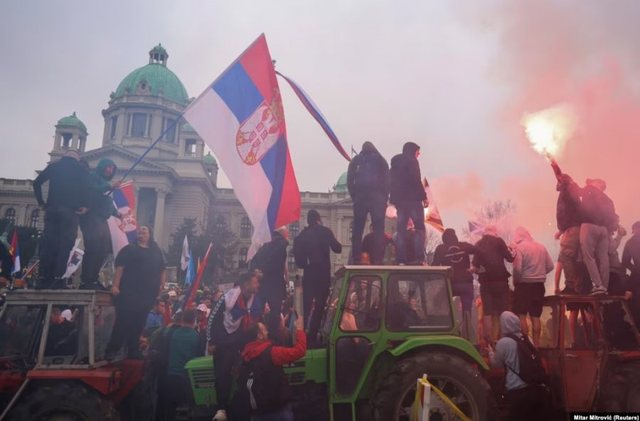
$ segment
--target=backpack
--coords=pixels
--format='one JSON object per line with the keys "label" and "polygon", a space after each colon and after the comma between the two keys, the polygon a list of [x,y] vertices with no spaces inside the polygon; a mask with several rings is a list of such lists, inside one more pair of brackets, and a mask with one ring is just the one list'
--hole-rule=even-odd
{"label": "backpack", "polygon": [[245,396],[245,400],[251,409],[252,414],[263,414],[275,411],[282,408],[288,401],[288,385],[283,368],[273,364],[271,354],[272,346],[270,346],[253,360],[248,361],[242,361],[239,372],[239,389]]}
{"label": "backpack", "polygon": [[520,370],[517,373],[512,367],[508,366],[506,367],[517,375],[526,383],[530,385],[541,385],[547,383],[547,376],[539,355],[538,351],[525,335],[519,337],[514,334],[506,335],[515,341],[517,345],[518,358]]}

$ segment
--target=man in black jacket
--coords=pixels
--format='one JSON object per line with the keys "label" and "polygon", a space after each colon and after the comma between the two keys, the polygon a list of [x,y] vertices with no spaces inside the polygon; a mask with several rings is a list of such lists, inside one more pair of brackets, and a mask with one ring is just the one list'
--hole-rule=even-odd
{"label": "man in black jacket", "polygon": [[323,226],[318,212],[312,209],[308,212],[307,219],[308,225],[294,240],[293,249],[296,265],[304,270],[303,279],[303,301],[305,320],[309,327],[308,336],[311,344],[317,340],[316,336],[322,317],[323,310],[328,296],[331,273],[330,251],[341,253],[342,245],[338,242],[333,233],[329,228]]}
{"label": "man in black jacket", "polygon": [[362,251],[362,238],[367,215],[370,214],[375,241],[374,251],[370,256],[372,264],[382,264],[384,252],[384,221],[388,195],[388,178],[389,168],[386,161],[371,142],[364,142],[361,152],[353,158],[349,165],[347,177],[348,190],[353,202],[353,208],[354,218],[352,236],[352,252],[353,262],[358,265]]}
{"label": "man in black jacket", "polygon": [[[34,192],[39,205],[45,207],[45,225],[41,242],[39,270],[40,278],[37,285],[38,289],[59,288],[63,287],[60,277],[65,273],[69,254],[74,244],[76,238],[79,220],[79,216],[87,211],[88,203],[87,185],[88,171],[80,164],[78,152],[70,149],[60,160],[50,163],[38,176],[33,183]],[[42,192],[42,184],[48,181],[48,194],[45,203]]]}
{"label": "man in black jacket", "polygon": [[[422,181],[419,164],[417,159],[420,153],[420,147],[411,141],[404,144],[402,153],[393,157],[391,161],[390,176],[390,202],[396,206],[397,216],[396,264],[403,264],[409,263],[418,264],[425,264],[425,252],[424,248],[425,238],[424,207],[428,206],[427,198]],[[407,262],[405,245],[407,234],[407,223],[410,218],[413,222],[416,233],[414,244],[416,258],[416,262]]]}
{"label": "man in black jacket", "polygon": [[250,265],[250,269],[259,269],[263,275],[259,294],[270,307],[270,312],[267,318],[266,324],[270,331],[276,336],[280,323],[280,317],[282,304],[286,296],[285,273],[289,233],[287,227],[283,226],[274,231],[272,235],[272,241],[263,245],[258,251],[251,261]]}
{"label": "man in black jacket", "polygon": [[565,278],[565,288],[562,292],[570,294],[580,293],[582,290],[582,280],[580,274],[581,273],[577,262],[580,250],[580,228],[582,221],[582,217],[580,207],[581,202],[580,200],[581,190],[568,174],[560,174],[557,178],[557,190],[559,193],[557,201],[556,217],[558,232],[556,236],[560,238],[560,251],[558,257],[558,264],[555,277],[556,287],[556,294],[560,294],[559,285],[560,273],[564,270]]}

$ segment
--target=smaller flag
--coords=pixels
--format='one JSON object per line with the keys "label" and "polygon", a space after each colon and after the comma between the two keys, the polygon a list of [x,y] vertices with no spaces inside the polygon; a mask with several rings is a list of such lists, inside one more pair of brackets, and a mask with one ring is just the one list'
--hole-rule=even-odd
{"label": "smaller flag", "polygon": [[443,223],[440,213],[438,209],[432,192],[426,177],[423,180],[423,184],[425,192],[427,197],[428,203],[428,207],[424,209],[425,217],[425,223],[427,223],[441,232],[445,230]]}
{"label": "smaller flag", "polygon": [[15,229],[12,237],[10,251],[12,259],[13,267],[12,265],[11,275],[18,273],[21,271],[20,253],[19,249],[17,229]]}
{"label": "smaller flag", "polygon": [[137,237],[137,226],[135,204],[135,197],[134,186],[132,182],[125,182],[113,190],[113,200],[118,211],[122,217],[118,218],[112,216],[108,220],[109,232],[110,230],[113,255],[117,256],[118,252],[125,246],[135,241]]}
{"label": "smaller flag", "polygon": [[189,262],[191,258],[191,253],[189,247],[188,238],[186,234],[185,234],[182,251],[180,264],[181,262],[181,270],[185,271],[188,268]]}
{"label": "smaller flag", "polygon": [[197,273],[195,266],[195,261],[191,255],[190,253],[189,258],[189,259],[187,263],[187,266],[185,275],[184,286],[188,286],[191,285]]}
{"label": "smaller flag", "polygon": [[186,297],[183,308],[184,309],[188,308],[190,304],[194,301],[196,293],[201,283],[203,275],[208,263],[209,258],[213,245],[214,244],[210,243],[203,259],[202,263],[199,268],[197,274],[195,281],[192,284]]}
{"label": "smaller flag", "polygon": [[81,264],[83,259],[84,251],[79,247],[80,239],[76,239],[75,244],[69,255],[67,264],[67,268],[62,278],[67,279],[71,277],[78,269]]}

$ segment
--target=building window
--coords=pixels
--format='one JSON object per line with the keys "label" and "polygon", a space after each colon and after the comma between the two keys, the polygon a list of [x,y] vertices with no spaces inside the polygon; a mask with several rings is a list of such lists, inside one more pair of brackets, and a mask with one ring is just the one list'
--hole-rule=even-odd
{"label": "building window", "polygon": [[15,226],[16,218],[16,210],[13,208],[7,208],[5,212],[4,217],[10,224],[14,224]]}
{"label": "building window", "polygon": [[130,128],[129,135],[133,137],[148,137],[148,115],[143,113],[131,113]]}
{"label": "building window", "polygon": [[295,257],[293,253],[293,251],[290,251],[287,257],[287,261],[288,271],[290,272],[294,272],[298,269],[297,268],[295,261]]}
{"label": "building window", "polygon": [[118,117],[117,116],[113,116],[110,120],[110,139],[115,139],[116,135],[117,121]]}
{"label": "building window", "polygon": [[39,221],[40,217],[40,213],[39,209],[36,209],[31,212],[29,227],[33,228],[37,228]]}
{"label": "building window", "polygon": [[173,143],[175,140],[176,128],[176,121],[175,119],[165,118],[163,124],[164,140],[168,142]]}
{"label": "building window", "polygon": [[289,225],[289,231],[291,240],[295,239],[299,233],[300,229],[299,221],[298,223],[297,221]]}
{"label": "building window", "polygon": [[216,218],[216,220],[215,227],[217,231],[221,231],[225,230],[227,225],[224,216],[220,215]]}
{"label": "building window", "polygon": [[349,224],[348,236],[347,240],[351,242],[353,230],[353,222],[352,220]]}
{"label": "building window", "polygon": [[247,258],[248,250],[245,246],[239,250],[239,260],[238,267],[241,269],[248,267],[247,262]]}
{"label": "building window", "polygon": [[185,156],[196,157],[197,155],[197,143],[196,139],[186,139],[185,144]]}
{"label": "building window", "polygon": [[251,236],[252,232],[252,225],[248,217],[246,217],[246,216],[242,218],[240,226],[240,234],[241,238],[248,238]]}
{"label": "building window", "polygon": [[71,147],[72,135],[71,133],[62,133],[62,148],[69,148]]}

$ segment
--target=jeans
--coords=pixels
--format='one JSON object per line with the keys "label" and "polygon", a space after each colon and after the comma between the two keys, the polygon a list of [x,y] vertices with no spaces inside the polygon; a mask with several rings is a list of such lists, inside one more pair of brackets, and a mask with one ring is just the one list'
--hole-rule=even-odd
{"label": "jeans", "polygon": [[582,223],[580,230],[580,239],[583,261],[587,268],[593,287],[599,289],[607,289],[609,280],[609,257],[608,253],[609,243],[609,233],[606,227],[588,223]]}
{"label": "jeans", "polygon": [[58,278],[65,274],[70,253],[74,245],[77,234],[79,217],[73,210],[64,208],[47,208],[45,215],[45,224],[41,244],[39,270],[41,282],[37,287],[43,289],[50,288],[55,278]]}
{"label": "jeans", "polygon": [[419,263],[425,262],[425,237],[426,231],[424,219],[424,209],[421,201],[406,203],[396,204],[397,212],[397,228],[396,251],[396,264],[407,264],[406,252],[407,224],[410,218],[413,222],[415,229],[414,247],[416,259]]}
{"label": "jeans", "polygon": [[370,257],[372,264],[381,264],[384,256],[384,223],[386,208],[386,199],[380,195],[359,195],[354,201],[353,206],[354,218],[352,236],[352,254],[354,263],[359,263],[362,250],[362,240],[367,214],[370,214],[375,238],[375,245],[373,253]]}

